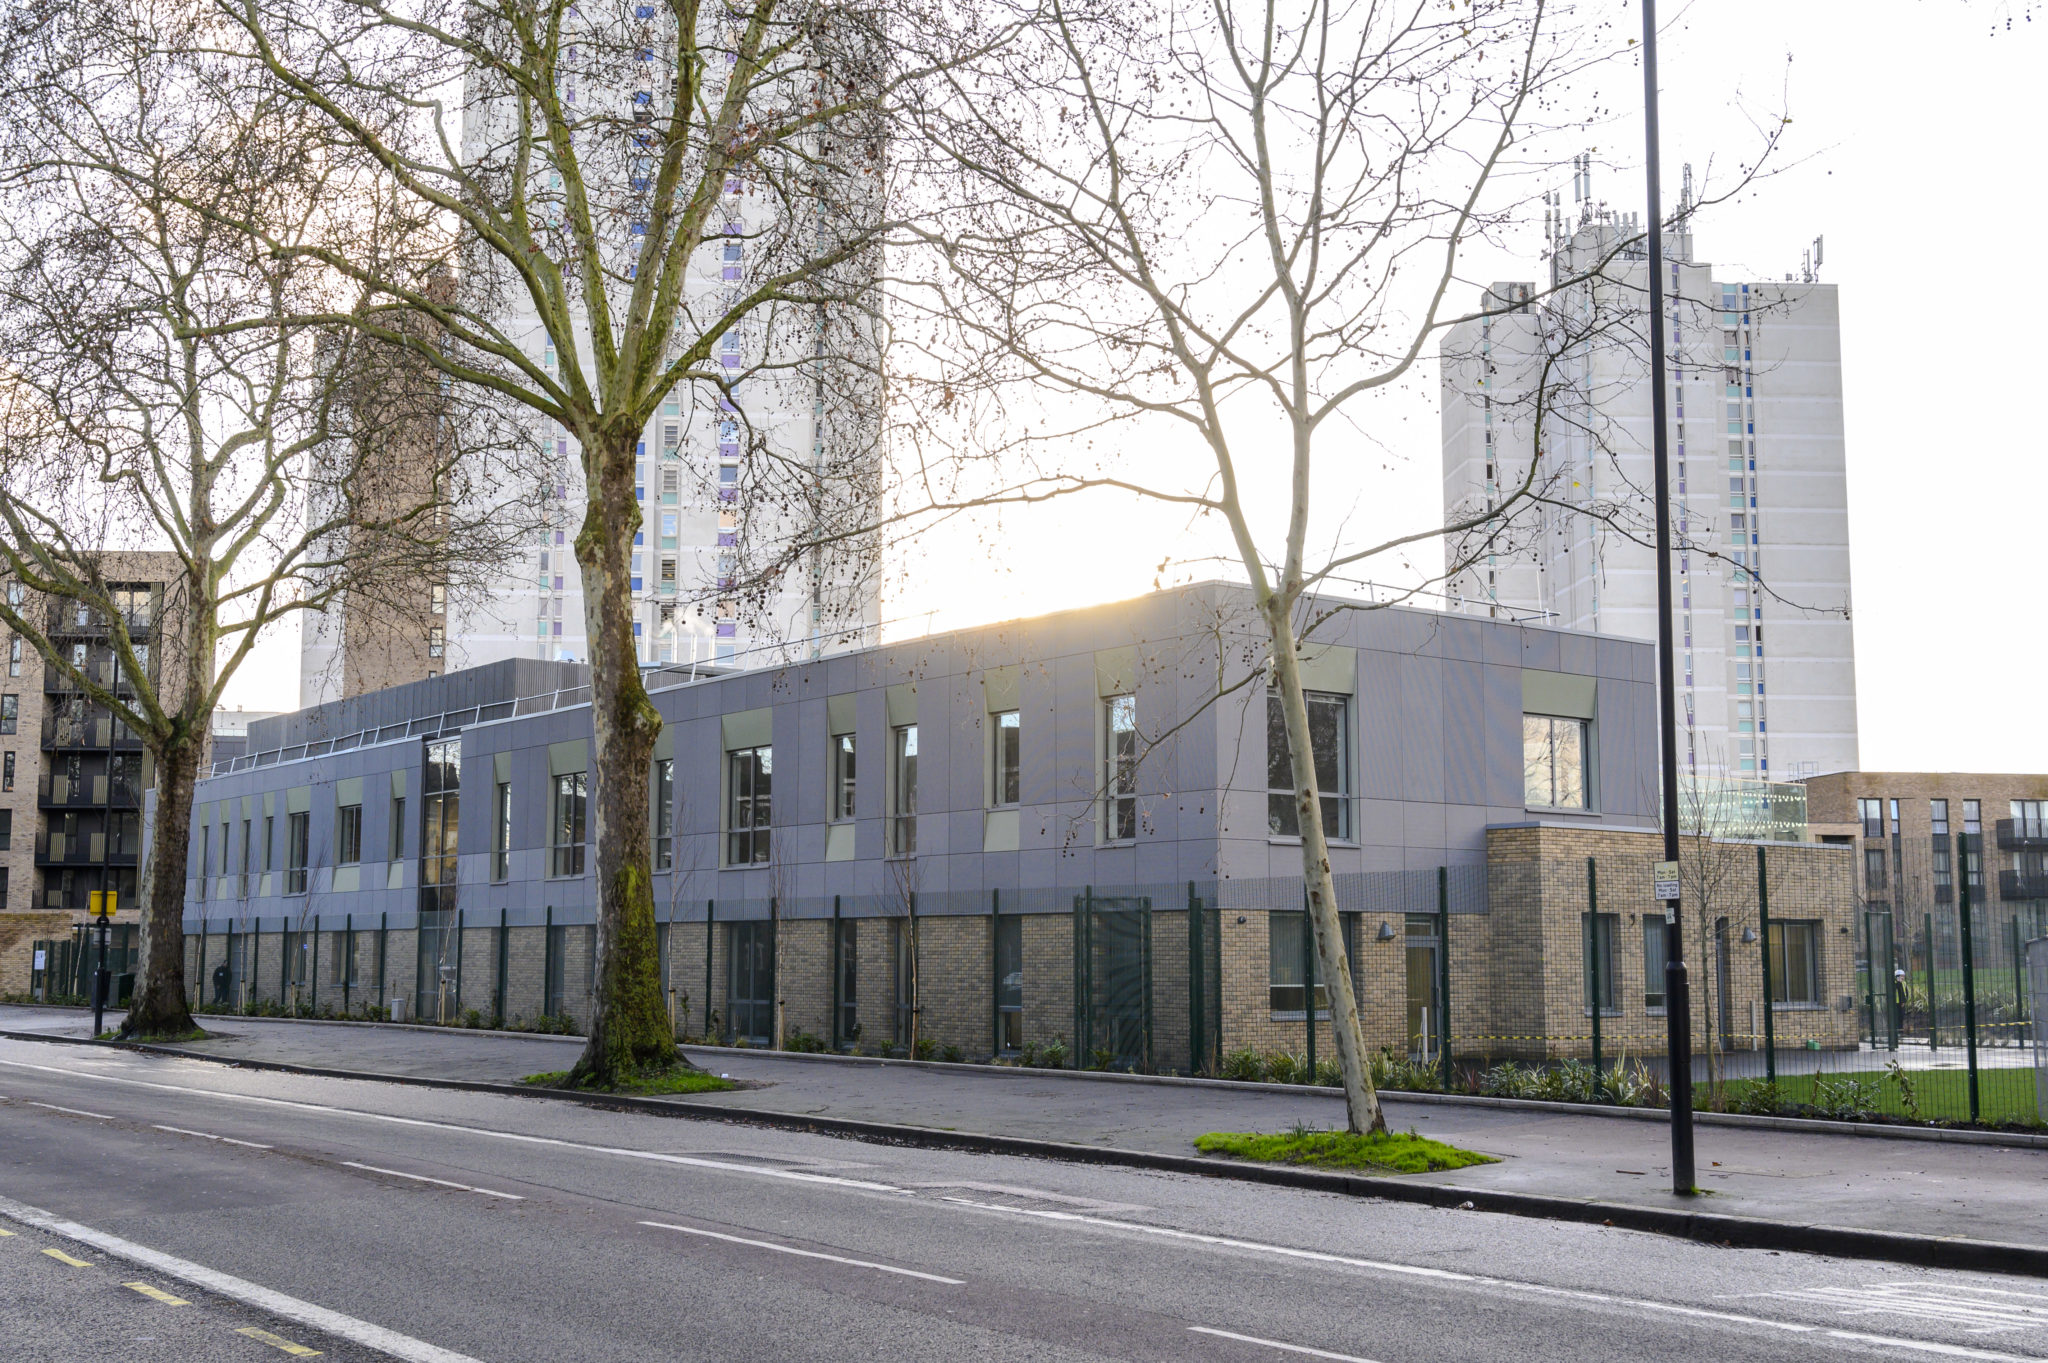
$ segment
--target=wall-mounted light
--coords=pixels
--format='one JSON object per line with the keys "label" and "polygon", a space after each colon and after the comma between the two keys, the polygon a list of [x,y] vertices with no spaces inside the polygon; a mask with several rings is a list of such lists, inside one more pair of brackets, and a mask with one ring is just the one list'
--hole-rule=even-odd
{"label": "wall-mounted light", "polygon": [[1758,939],[1758,935],[1754,927],[1745,927],[1742,933],[1740,941],[1745,944],[1754,944]]}
{"label": "wall-mounted light", "polygon": [[1378,930],[1377,939],[1381,941],[1392,941],[1396,935],[1390,922],[1382,921]]}

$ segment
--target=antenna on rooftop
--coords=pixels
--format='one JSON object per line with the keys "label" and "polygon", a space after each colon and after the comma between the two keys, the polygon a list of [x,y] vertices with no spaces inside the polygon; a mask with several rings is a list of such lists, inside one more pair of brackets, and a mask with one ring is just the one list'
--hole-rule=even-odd
{"label": "antenna on rooftop", "polygon": [[1694,188],[1693,171],[1690,163],[1685,163],[1683,167],[1682,188],[1676,218],[1681,222],[1688,218],[1694,203]]}

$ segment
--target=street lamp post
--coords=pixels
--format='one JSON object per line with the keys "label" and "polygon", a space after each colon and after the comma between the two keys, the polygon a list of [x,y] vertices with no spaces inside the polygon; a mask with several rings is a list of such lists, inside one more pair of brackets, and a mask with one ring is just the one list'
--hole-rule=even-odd
{"label": "street lamp post", "polygon": [[[1678,793],[1670,488],[1668,450],[1664,291],[1662,242],[1655,0],[1643,0],[1643,17],[1648,243],[1647,260],[1657,569],[1661,795],[1665,862],[1676,863],[1679,858]],[[1675,1193],[1688,1196],[1697,1192],[1693,1135],[1690,997],[1677,895],[1664,900],[1666,927],[1666,998],[1671,1101],[1672,1180]]]}

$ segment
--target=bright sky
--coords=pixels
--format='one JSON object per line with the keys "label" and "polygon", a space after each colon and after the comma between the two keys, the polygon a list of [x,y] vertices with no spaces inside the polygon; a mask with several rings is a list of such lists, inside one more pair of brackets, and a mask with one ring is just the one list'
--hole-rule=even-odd
{"label": "bright sky", "polygon": [[[2007,395],[2024,385],[2032,309],[2005,304],[2008,291],[2030,285],[2044,195],[2033,136],[2048,42],[2048,16],[2025,20],[2026,0],[1698,0],[1690,6],[1664,0],[1663,109],[1667,204],[1676,197],[1680,165],[1739,156],[1756,145],[1751,120],[1784,107],[1792,116],[1778,175],[1696,227],[1696,251],[1728,273],[1781,278],[1817,234],[1827,240],[1823,278],[1841,285],[1862,765],[1867,769],[2048,771],[2048,725],[2036,719],[2037,678],[2048,673],[2048,634],[2033,620],[2038,510],[2048,501],[2044,434]],[[959,626],[1136,595],[1148,589],[1160,558],[1192,543],[1177,512],[1082,504],[1007,514],[999,524],[937,540],[892,572],[883,611],[893,634]],[[1436,380],[1429,374],[1383,413],[1371,445],[1326,464],[1328,502],[1352,508],[1349,533],[1364,537],[1413,530],[1440,514]],[[230,690],[228,703],[273,710],[297,703],[297,631],[273,640]],[[1641,206],[1640,125],[1626,121],[1599,134],[1595,193],[1620,209]],[[1474,265],[1474,279],[1538,277],[1532,232],[1529,258]],[[1632,101],[1640,75],[1618,69],[1602,96]],[[1616,20],[1633,32],[1640,13],[1631,5]]]}

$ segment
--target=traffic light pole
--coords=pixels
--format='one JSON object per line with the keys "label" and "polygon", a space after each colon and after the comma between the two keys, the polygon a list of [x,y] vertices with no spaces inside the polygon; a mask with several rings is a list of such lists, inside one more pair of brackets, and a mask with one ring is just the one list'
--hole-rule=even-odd
{"label": "traffic light pole", "polygon": [[[1679,861],[1678,793],[1671,524],[1666,373],[1666,349],[1661,211],[1656,0],[1643,0],[1643,14],[1648,246],[1648,301],[1658,607],[1658,665],[1664,859],[1668,864]],[[1691,1014],[1679,899],[1674,896],[1664,900],[1666,927],[1666,985],[1673,1189],[1682,1196],[1697,1193],[1693,1132]]]}

